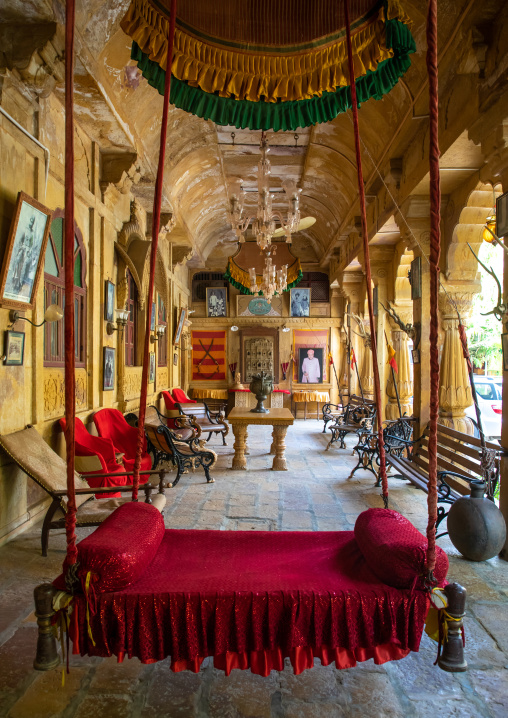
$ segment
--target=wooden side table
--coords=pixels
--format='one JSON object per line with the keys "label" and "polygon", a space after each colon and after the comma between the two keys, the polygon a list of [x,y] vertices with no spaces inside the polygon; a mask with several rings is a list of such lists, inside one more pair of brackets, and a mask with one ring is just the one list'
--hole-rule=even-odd
{"label": "wooden side table", "polygon": [[294,391],[292,398],[295,403],[304,402],[304,421],[307,417],[307,402],[317,402],[317,414],[316,418],[319,419],[319,403],[326,403],[330,402],[329,392],[323,391],[322,392],[316,391]]}

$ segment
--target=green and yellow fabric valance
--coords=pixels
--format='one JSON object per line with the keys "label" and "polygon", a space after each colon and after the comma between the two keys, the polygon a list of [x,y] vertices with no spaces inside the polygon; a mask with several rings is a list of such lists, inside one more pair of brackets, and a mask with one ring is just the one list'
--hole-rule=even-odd
{"label": "green and yellow fabric valance", "polygon": [[[237,253],[228,259],[228,263],[224,278],[228,280],[230,284],[239,290],[241,294],[251,295],[249,268],[254,267],[256,271],[258,285],[262,285],[265,256],[255,241],[248,241],[240,244]],[[283,265],[287,265],[287,291],[297,285],[303,277],[300,260],[292,254],[288,243],[271,241],[276,250],[273,254],[273,263],[278,269]]]}
{"label": "green and yellow fabric valance", "polygon": [[[207,0],[179,0],[172,65],[171,103],[182,109],[220,124],[253,129],[291,129],[330,120],[350,106],[349,76],[342,4],[336,0],[259,0],[223,0],[215,5]],[[416,48],[408,26],[409,19],[398,0],[355,0],[353,9],[352,38],[355,67],[360,101],[381,97],[388,92],[410,66],[409,55]],[[162,93],[167,59],[168,0],[133,0],[121,26],[133,40],[132,55],[148,82]]]}

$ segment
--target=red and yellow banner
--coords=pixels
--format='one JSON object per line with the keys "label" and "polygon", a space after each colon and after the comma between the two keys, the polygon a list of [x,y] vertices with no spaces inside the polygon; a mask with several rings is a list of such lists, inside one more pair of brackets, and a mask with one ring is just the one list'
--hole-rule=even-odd
{"label": "red and yellow banner", "polygon": [[193,330],[191,334],[192,336],[192,380],[197,381],[202,380],[207,381],[226,380],[226,330],[221,330],[209,331]]}

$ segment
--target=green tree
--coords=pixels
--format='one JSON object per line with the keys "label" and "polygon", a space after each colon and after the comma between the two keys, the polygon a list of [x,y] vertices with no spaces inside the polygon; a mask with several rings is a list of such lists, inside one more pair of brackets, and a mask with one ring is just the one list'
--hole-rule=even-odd
{"label": "green tree", "polygon": [[[481,367],[485,364],[486,373],[502,373],[502,354],[501,341],[502,323],[491,314],[484,316],[498,304],[498,287],[493,277],[480,265],[482,291],[474,297],[472,318],[467,328],[469,350],[473,363],[477,367]],[[480,248],[478,255],[482,262],[489,268],[493,268],[502,287],[503,283],[503,270],[504,252],[502,247],[483,243]]]}

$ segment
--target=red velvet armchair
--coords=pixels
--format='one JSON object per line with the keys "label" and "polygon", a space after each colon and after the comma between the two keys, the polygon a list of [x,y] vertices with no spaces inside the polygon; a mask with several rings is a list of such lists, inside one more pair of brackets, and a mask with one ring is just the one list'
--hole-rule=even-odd
{"label": "red velvet armchair", "polygon": [[[94,424],[100,437],[111,440],[115,448],[115,451],[123,454],[122,460],[127,472],[133,472],[137,445],[138,429],[130,426],[123,415],[119,410],[111,408],[105,408],[96,412],[93,417]],[[150,470],[152,466],[152,461],[150,456],[147,452],[147,445],[146,438],[143,436],[143,444],[140,470]],[[141,476],[139,482],[144,483]]]}
{"label": "red velvet armchair", "polygon": [[[127,485],[129,476],[114,476],[119,473],[125,473],[126,469],[123,464],[117,462],[114,445],[111,440],[94,436],[87,431],[81,419],[75,417],[75,453],[77,457],[96,457],[100,463],[101,468],[92,471],[80,470],[81,475],[86,476],[88,484],[93,488],[121,486]],[[121,493],[96,494],[96,498],[121,498]],[[65,432],[66,423],[64,417],[58,421],[61,428]],[[94,474],[105,474],[109,475],[94,478]]]}

